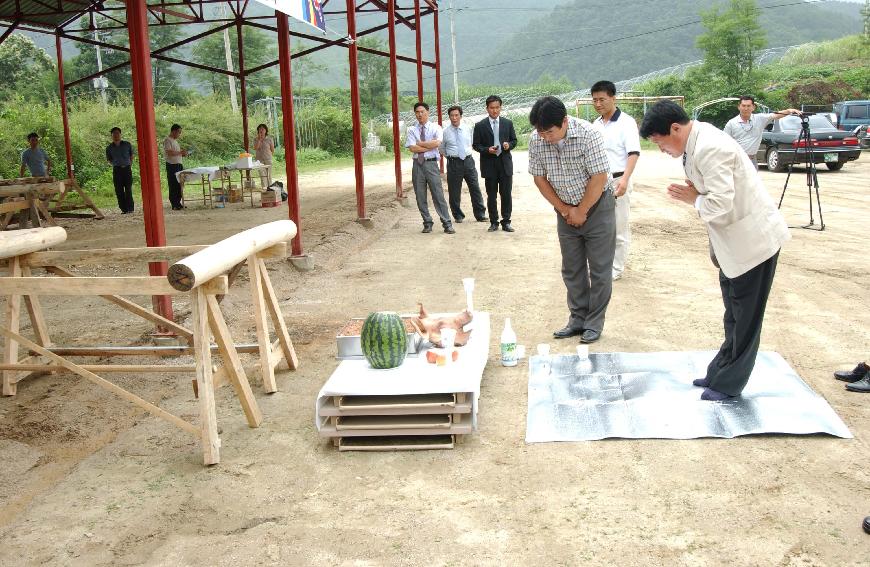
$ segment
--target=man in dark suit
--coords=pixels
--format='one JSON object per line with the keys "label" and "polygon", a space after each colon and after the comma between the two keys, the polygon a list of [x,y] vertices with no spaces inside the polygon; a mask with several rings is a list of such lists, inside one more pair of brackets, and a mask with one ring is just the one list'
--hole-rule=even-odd
{"label": "man in dark suit", "polygon": [[510,120],[500,116],[502,101],[499,96],[493,95],[486,99],[487,117],[476,124],[473,133],[472,148],[480,153],[480,162],[481,174],[485,181],[487,196],[487,207],[491,224],[488,231],[492,232],[499,229],[498,196],[501,200],[501,228],[507,232],[514,232],[511,222],[512,200],[511,196],[513,168],[511,150],[518,144],[513,124]]}

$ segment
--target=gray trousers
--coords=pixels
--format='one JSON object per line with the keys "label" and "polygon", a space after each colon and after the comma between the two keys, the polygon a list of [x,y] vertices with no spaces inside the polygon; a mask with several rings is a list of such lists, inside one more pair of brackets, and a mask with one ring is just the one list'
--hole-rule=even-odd
{"label": "gray trousers", "polygon": [[612,271],[616,239],[615,216],[615,199],[612,192],[607,191],[591,209],[584,226],[578,227],[571,226],[557,212],[557,229],[562,259],[562,277],[567,290],[567,302],[570,313],[567,325],[575,329],[589,329],[601,332],[603,329],[606,310],[612,294]]}
{"label": "gray trousers", "polygon": [[436,212],[439,217],[444,228],[452,226],[449,210],[443,192],[438,160],[426,161],[421,164],[414,160],[412,171],[412,181],[415,193],[417,205],[423,220],[424,227],[431,227],[434,223],[429,211],[427,185],[432,194],[432,198]]}

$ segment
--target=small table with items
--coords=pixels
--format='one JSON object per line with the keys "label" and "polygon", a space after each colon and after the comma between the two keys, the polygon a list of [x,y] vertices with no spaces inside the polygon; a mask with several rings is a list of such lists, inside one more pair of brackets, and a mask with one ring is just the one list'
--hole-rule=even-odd
{"label": "small table with items", "polygon": [[[271,165],[263,164],[259,162],[255,162],[249,167],[240,167],[234,165],[221,168],[221,175],[224,182],[224,189],[225,195],[229,195],[235,190],[241,192],[241,200],[243,203],[247,194],[253,208],[255,206],[254,197],[255,189],[257,193],[266,190],[271,183]],[[238,186],[233,182],[238,178]]]}
{"label": "small table with items", "polygon": [[184,195],[186,187],[200,188],[202,194],[201,198],[204,206],[214,207],[213,188],[212,181],[216,181],[221,180],[221,167],[204,166],[182,170],[175,175],[182,187],[182,204],[187,200]]}

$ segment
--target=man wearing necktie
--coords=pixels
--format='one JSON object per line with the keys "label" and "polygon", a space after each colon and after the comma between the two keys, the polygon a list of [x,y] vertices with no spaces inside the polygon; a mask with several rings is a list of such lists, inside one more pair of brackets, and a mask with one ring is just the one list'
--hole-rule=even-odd
{"label": "man wearing necktie", "polygon": [[486,210],[478,182],[478,174],[472,154],[471,139],[471,130],[462,123],[462,108],[458,106],[452,106],[447,110],[451,125],[444,129],[443,141],[441,147],[441,153],[447,158],[447,177],[449,201],[449,206],[455,222],[459,223],[463,222],[465,215],[461,209],[461,194],[463,179],[467,183],[475,219],[479,222],[486,222]]}
{"label": "man wearing necktie", "polygon": [[431,193],[436,212],[440,219],[445,233],[450,234],[455,233],[446,201],[443,194],[439,165],[439,147],[442,142],[443,132],[439,124],[429,124],[429,105],[422,101],[415,104],[414,110],[417,123],[408,128],[406,139],[406,147],[414,156],[412,171],[412,182],[415,193],[417,205],[423,220],[423,233],[431,233],[434,222],[429,211],[427,187]]}
{"label": "man wearing necktie", "polygon": [[[489,213],[490,226],[488,231],[492,232],[498,230],[500,222],[503,230],[507,232],[514,232],[511,223],[512,201],[511,193],[513,168],[511,151],[516,145],[517,139],[512,122],[500,116],[502,101],[499,96],[493,95],[485,99],[488,116],[474,126],[472,148],[480,153],[481,174],[484,178],[487,195],[487,206]],[[499,222],[498,200],[499,195],[501,202],[501,221]]]}

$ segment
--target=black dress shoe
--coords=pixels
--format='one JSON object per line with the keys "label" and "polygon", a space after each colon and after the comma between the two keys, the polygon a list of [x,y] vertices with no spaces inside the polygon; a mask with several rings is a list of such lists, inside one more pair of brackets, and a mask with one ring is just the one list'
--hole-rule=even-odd
{"label": "black dress shoe", "polygon": [[502,230],[508,232],[515,232],[515,230],[511,225],[510,223],[506,223],[502,225]]}
{"label": "black dress shoe", "polygon": [[579,342],[586,344],[593,343],[599,340],[601,335],[600,331],[589,329],[583,331]]}
{"label": "black dress shoe", "polygon": [[432,231],[432,226],[424,226],[424,227],[421,232],[424,233],[431,233]]}
{"label": "black dress shoe", "polygon": [[846,382],[855,382],[862,379],[870,370],[870,367],[864,362],[860,362],[852,371],[834,371],[834,377],[838,380]]}
{"label": "black dress shoe", "polygon": [[489,220],[485,217],[479,217],[481,218],[476,218],[476,221],[479,222],[486,222]]}
{"label": "black dress shoe", "polygon": [[865,532],[865,533],[870,534],[870,516],[866,517],[865,517],[862,523],[862,527]]}
{"label": "black dress shoe", "polygon": [[497,224],[491,224],[489,228],[486,230],[489,232],[494,232],[498,230],[499,229],[499,225]]}
{"label": "black dress shoe", "polygon": [[554,338],[561,339],[573,337],[579,335],[583,333],[583,329],[577,329],[570,326],[566,326],[558,330],[553,333]]}
{"label": "black dress shoe", "polygon": [[452,226],[449,226],[444,228],[444,233],[449,234],[455,234],[456,231],[455,230]]}
{"label": "black dress shoe", "polygon": [[459,217],[454,219],[454,222],[458,223],[462,223],[464,219],[464,217]]}
{"label": "black dress shoe", "polygon": [[847,383],[845,387],[849,391],[864,393],[870,393],[870,372],[867,372],[863,378],[857,381],[851,383]]}

